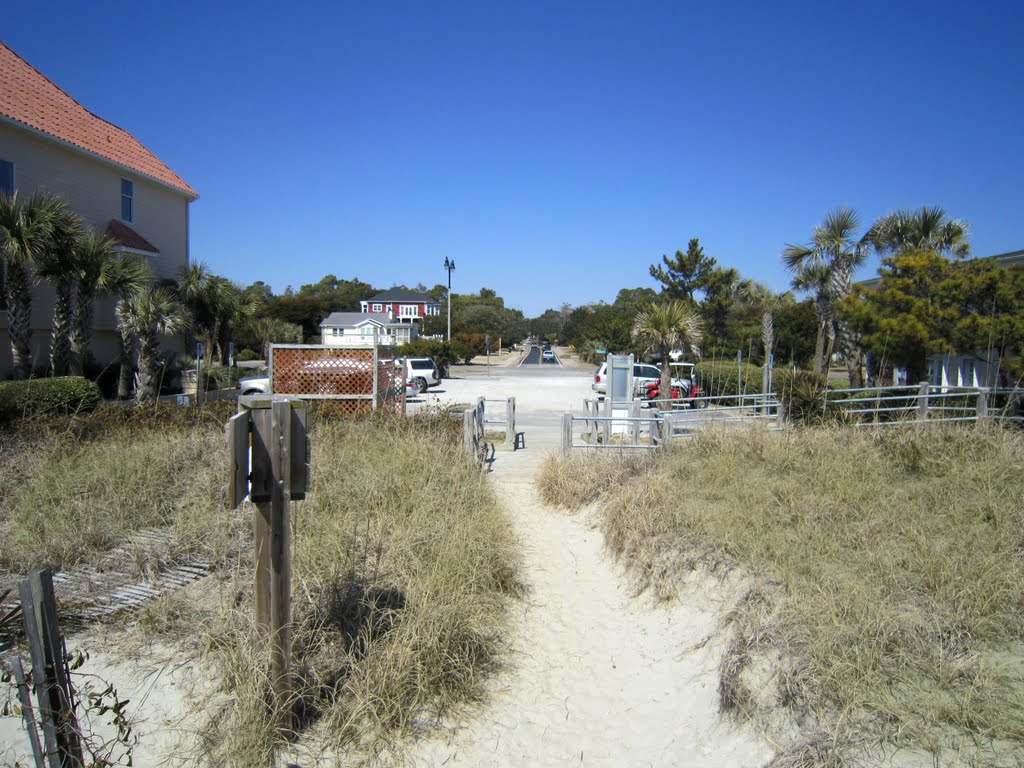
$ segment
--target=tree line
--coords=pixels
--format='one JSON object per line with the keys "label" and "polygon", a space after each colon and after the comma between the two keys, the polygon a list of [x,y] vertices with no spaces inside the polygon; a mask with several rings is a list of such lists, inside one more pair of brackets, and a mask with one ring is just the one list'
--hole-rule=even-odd
{"label": "tree line", "polygon": [[[636,329],[637,321],[654,307],[674,303],[687,312],[682,326],[701,339],[699,353],[705,358],[734,357],[740,350],[749,362],[764,363],[770,354],[776,364],[826,373],[835,358],[844,362],[851,387],[890,382],[894,368],[905,368],[912,382],[924,378],[929,353],[990,354],[1001,358],[1004,371],[1017,378],[1024,373],[1020,357],[1012,354],[1024,347],[1024,270],[1001,266],[996,259],[969,259],[968,226],[936,207],[925,206],[916,210],[900,210],[884,215],[864,229],[856,211],[845,206],[829,212],[804,243],[785,245],[780,257],[790,276],[790,290],[779,292],[723,266],[705,252],[697,237],[690,240],[685,251],[664,256],[647,270],[661,287],[621,289],[613,302],[551,309],[529,322],[533,333],[573,344],[583,359],[596,362],[607,353],[631,353],[657,358],[659,345]],[[872,257],[880,259],[880,276],[875,285],[854,284],[853,274]]]}

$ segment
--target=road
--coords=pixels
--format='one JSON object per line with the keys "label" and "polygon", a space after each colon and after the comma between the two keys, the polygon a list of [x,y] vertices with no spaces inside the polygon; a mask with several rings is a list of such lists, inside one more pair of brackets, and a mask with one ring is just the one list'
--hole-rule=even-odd
{"label": "road", "polygon": [[539,347],[533,346],[529,351],[519,365],[556,365],[561,366],[561,362],[558,358],[556,353],[553,359],[543,360],[542,352]]}

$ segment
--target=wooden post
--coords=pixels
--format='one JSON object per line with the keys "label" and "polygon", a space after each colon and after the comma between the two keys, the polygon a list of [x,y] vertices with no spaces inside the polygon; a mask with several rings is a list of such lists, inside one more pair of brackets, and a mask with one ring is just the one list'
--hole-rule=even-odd
{"label": "wooden post", "polygon": [[515,397],[510,397],[506,399],[506,432],[505,443],[514,445],[516,437],[516,426],[515,422],[516,416],[516,401]]}
{"label": "wooden post", "polygon": [[268,637],[271,631],[271,586],[270,579],[271,565],[270,561],[271,553],[270,535],[272,514],[272,478],[273,472],[271,431],[271,412],[268,407],[251,410],[252,424],[252,445],[251,458],[252,468],[250,497],[256,508],[254,519],[255,574],[255,613],[257,625]]}
{"label": "wooden post", "polygon": [[[632,445],[638,445],[640,436],[640,421],[630,421],[630,428]],[[631,419],[639,419],[640,414],[639,411],[639,402],[634,400],[630,402],[628,413]]]}
{"label": "wooden post", "polygon": [[36,768],[45,768],[45,759],[34,715],[29,688],[20,657],[14,656],[11,660],[12,675],[18,691],[18,695],[22,710],[22,714],[32,750]]}
{"label": "wooden post", "polygon": [[19,583],[19,591],[30,654],[47,759],[51,768],[84,765],[77,723],[71,700],[70,687],[65,671],[65,655],[64,646],[57,622],[56,605],[50,570],[37,568],[30,572],[28,577]]}
{"label": "wooden post", "polygon": [[[282,732],[292,732],[293,688],[291,669],[291,624],[290,501],[305,498],[309,479],[309,446],[306,430],[307,413],[305,403],[285,398],[253,398],[240,400],[240,407],[248,408],[252,424],[251,473],[248,495],[258,509],[255,518],[256,571],[255,578],[256,622],[270,642],[271,685],[273,690],[275,726]],[[235,450],[245,450],[245,444],[235,436]]]}
{"label": "wooden post", "polygon": [[928,417],[928,406],[929,384],[926,380],[920,383],[919,389],[918,420],[926,421]]}
{"label": "wooden post", "polygon": [[989,404],[989,388],[979,388],[977,400],[977,420],[980,421],[987,420],[989,415],[988,402]]}
{"label": "wooden post", "polygon": [[290,669],[291,651],[291,597],[290,588],[291,566],[290,527],[292,408],[288,401],[274,401],[271,408],[272,460],[273,479],[270,528],[270,570],[271,656],[272,679],[276,700],[277,725],[284,732],[292,729],[292,703],[293,688]]}
{"label": "wooden post", "polygon": [[464,451],[469,458],[475,459],[478,447],[476,437],[476,415],[474,410],[467,409],[463,413],[463,427]]}
{"label": "wooden post", "polygon": [[378,330],[375,325],[373,336],[373,358],[372,389],[371,411],[376,411],[378,408],[379,388],[379,374],[378,365],[379,361],[378,338]]}
{"label": "wooden post", "polygon": [[573,441],[572,430],[573,418],[571,413],[563,413],[562,420],[562,436],[561,445],[562,455],[566,457],[570,456]]}
{"label": "wooden post", "polygon": [[663,427],[662,442],[665,447],[672,447],[674,436],[674,414],[671,412],[664,412],[662,421]]}

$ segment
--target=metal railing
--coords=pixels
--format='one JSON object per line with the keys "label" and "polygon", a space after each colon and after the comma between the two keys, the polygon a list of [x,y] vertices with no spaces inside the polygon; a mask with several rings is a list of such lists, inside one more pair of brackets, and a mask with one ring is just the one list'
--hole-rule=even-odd
{"label": "metal railing", "polygon": [[[711,424],[765,422],[769,429],[782,429],[787,423],[786,411],[777,395],[758,393],[668,400],[633,401],[613,414],[601,413],[602,404],[592,399],[584,400],[584,414],[563,413],[561,446],[564,455],[575,449],[632,451],[653,449],[693,433],[695,429]],[[923,383],[917,386],[831,390],[820,398],[821,415],[836,422],[853,426],[881,426],[909,423],[967,423],[981,421],[1000,421],[1019,424],[1024,423],[1024,389],[936,387]],[[670,404],[670,410],[658,410],[664,404]]]}

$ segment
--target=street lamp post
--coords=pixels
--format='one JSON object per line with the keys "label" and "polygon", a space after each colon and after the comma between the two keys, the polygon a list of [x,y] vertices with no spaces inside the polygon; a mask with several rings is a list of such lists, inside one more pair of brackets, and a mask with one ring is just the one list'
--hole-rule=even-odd
{"label": "street lamp post", "polygon": [[451,273],[455,268],[455,264],[454,260],[449,260],[446,256],[444,266],[448,273],[448,284],[447,307],[447,339],[450,344],[451,338]]}

